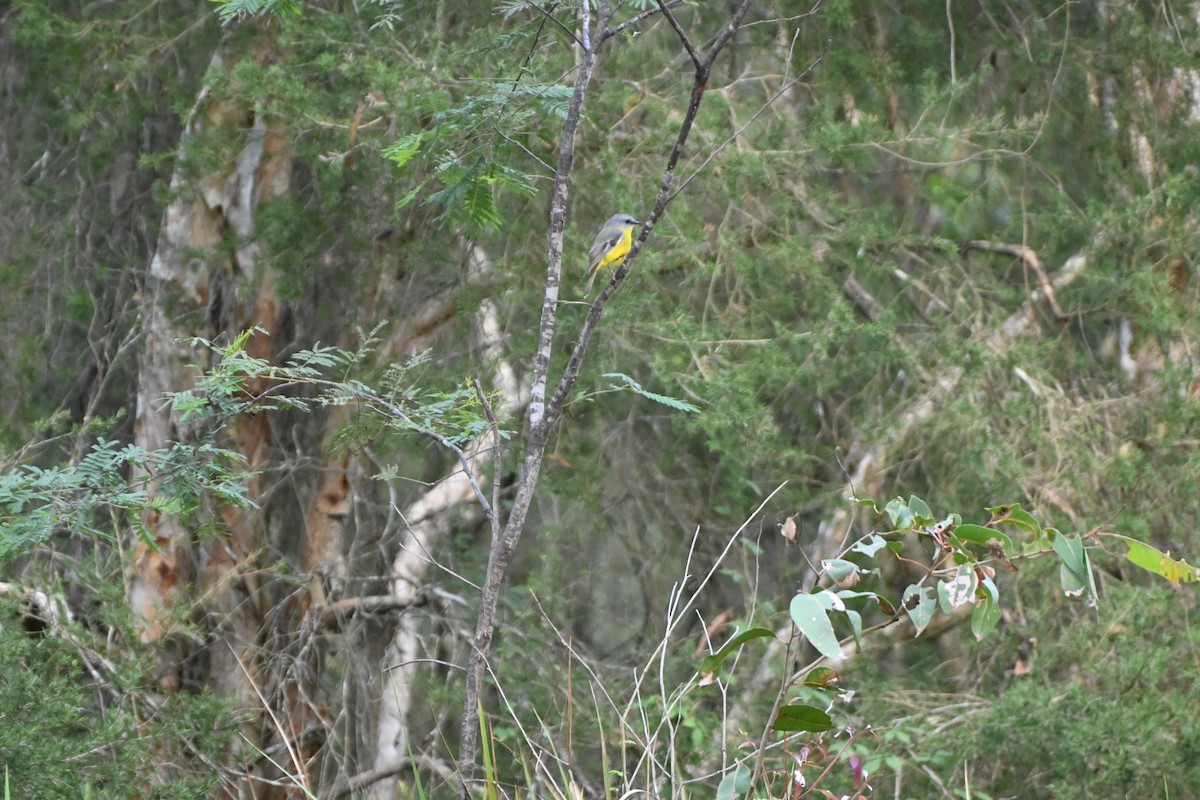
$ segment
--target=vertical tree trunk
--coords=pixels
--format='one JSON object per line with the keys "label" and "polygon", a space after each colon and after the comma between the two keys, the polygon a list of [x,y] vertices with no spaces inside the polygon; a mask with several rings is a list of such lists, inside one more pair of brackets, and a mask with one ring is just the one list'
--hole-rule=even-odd
{"label": "vertical tree trunk", "polygon": [[[192,384],[193,363],[203,363],[207,355],[184,343],[195,335],[219,341],[257,324],[270,332],[278,327],[279,305],[270,269],[259,266],[260,244],[255,237],[258,208],[289,190],[291,157],[283,128],[256,111],[210,100],[204,89],[192,111],[179,148],[180,164],[170,182],[175,198],[166,210],[158,243],[142,292],[144,344],[140,360],[134,442],[145,449],[157,449],[195,436],[165,404],[164,393],[182,391]],[[254,687],[256,651],[264,597],[252,576],[266,545],[262,473],[272,432],[268,415],[247,415],[233,421],[222,444],[244,455],[247,465],[246,494],[257,506],[239,509],[218,505],[210,509],[220,524],[218,532],[198,542],[179,518],[165,514],[144,519],[158,548],[136,540],[126,589],[130,604],[142,621],[142,640],[159,648],[159,685],[171,692],[183,685],[181,637],[168,635],[181,612],[176,600],[192,591],[201,599],[202,624],[208,632],[205,668],[195,679],[247,709],[260,706]],[[224,166],[195,179],[183,173],[186,157],[200,136],[222,137],[227,143],[229,159]],[[246,346],[250,356],[272,360],[274,343],[268,335],[254,334]],[[209,68],[218,69],[242,56],[223,44]],[[271,55],[271,41],[262,34],[251,57],[263,60]],[[261,740],[254,723],[242,731],[251,744]],[[235,243],[232,249],[222,246],[230,236]],[[231,742],[231,757],[242,746]],[[227,796],[245,793],[229,787]]]}

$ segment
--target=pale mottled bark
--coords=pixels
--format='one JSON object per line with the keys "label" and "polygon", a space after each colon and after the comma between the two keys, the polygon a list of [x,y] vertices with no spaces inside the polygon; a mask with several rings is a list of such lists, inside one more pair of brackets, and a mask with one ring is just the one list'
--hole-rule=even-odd
{"label": "pale mottled bark", "polygon": [[[220,244],[220,222],[208,212],[203,199],[187,191],[188,178],[178,169],[171,179],[171,189],[178,197],[166,210],[156,250],[142,289],[142,342],[136,398],[134,443],[147,450],[158,450],[189,436],[165,405],[166,392],[188,390],[194,377],[188,366],[193,351],[181,340],[196,332],[179,311],[201,309],[206,305],[208,266],[191,254],[211,252]],[[132,564],[126,580],[126,594],[132,610],[142,622],[141,638],[144,643],[159,642],[169,626],[176,593],[191,574],[192,548],[185,529],[176,516],[151,514],[144,521],[156,540],[157,550],[141,540],[134,540]],[[202,92],[189,118],[178,153],[180,162],[186,158],[190,142],[206,123],[207,92]],[[178,689],[180,680],[173,664],[163,663],[161,680],[166,690]],[[222,63],[220,53],[213,58],[210,68],[219,68]]]}
{"label": "pale mottled bark", "polygon": [[[395,797],[398,771],[410,762],[408,721],[413,702],[412,686],[422,665],[415,662],[422,652],[416,615],[405,615],[400,618],[384,655],[373,771],[382,777],[372,785],[368,797],[377,800]],[[452,528],[451,512],[463,503],[472,503],[475,495],[465,472],[456,468],[399,513],[404,527],[400,547],[389,569],[389,593],[396,602],[407,605],[418,599],[437,554]],[[512,366],[503,357],[503,333],[497,304],[489,298],[482,302],[476,316],[476,346],[491,371],[490,388],[500,396],[495,412],[500,420],[512,419],[528,402],[529,388],[521,382]],[[493,452],[491,434],[485,434],[465,448],[472,471],[481,484],[488,478]],[[484,280],[491,269],[487,256],[480,248],[472,249],[469,265],[470,279]]]}
{"label": "pale mottled bark", "polygon": [[[261,245],[255,237],[257,212],[263,204],[289,191],[292,158],[282,127],[268,122],[262,115],[213,102],[202,92],[193,110],[179,148],[181,164],[198,137],[214,133],[232,142],[228,165],[196,179],[177,169],[170,184],[175,197],[164,213],[162,230],[142,291],[143,343],[139,368],[134,442],[145,449],[162,448],[175,441],[188,441],[195,435],[165,403],[164,395],[191,387],[195,363],[203,363],[207,355],[186,342],[196,336],[219,340],[256,325],[271,331],[278,323],[279,305],[271,273],[258,265]],[[237,509],[217,504],[211,510],[220,524],[220,533],[193,543],[192,532],[174,515],[151,515],[145,521],[158,546],[157,550],[137,539],[127,582],[128,601],[142,622],[142,640],[159,648],[160,684],[170,692],[181,687],[178,660],[184,655],[170,634],[180,592],[197,596],[209,631],[207,672],[200,678],[219,694],[235,698],[242,708],[257,708],[261,704],[253,685],[262,596],[252,578],[257,557],[265,550],[266,522],[262,505]],[[243,454],[247,463],[246,494],[255,503],[263,498],[262,474],[272,433],[269,415],[257,414],[235,419],[226,427],[222,445]],[[250,355],[271,360],[274,346],[269,336],[257,334],[246,344]],[[214,70],[235,56],[223,49],[213,59]],[[239,244],[231,252],[222,246],[230,232]],[[252,723],[243,732],[252,743],[259,738]],[[243,790],[230,787],[223,790],[231,797]],[[245,745],[230,743],[231,755]],[[248,130],[241,128],[247,117],[252,121]]]}

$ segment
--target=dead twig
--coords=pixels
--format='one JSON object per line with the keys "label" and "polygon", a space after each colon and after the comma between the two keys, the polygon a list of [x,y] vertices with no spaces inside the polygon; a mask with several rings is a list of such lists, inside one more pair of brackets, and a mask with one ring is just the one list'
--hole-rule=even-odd
{"label": "dead twig", "polygon": [[975,250],[1006,255],[1020,259],[1024,265],[1033,271],[1038,285],[1044,296],[1055,318],[1060,321],[1066,320],[1068,316],[1059,305],[1055,296],[1053,287],[1035,250],[1024,244],[996,242],[981,240],[970,240],[963,245],[964,252]]}

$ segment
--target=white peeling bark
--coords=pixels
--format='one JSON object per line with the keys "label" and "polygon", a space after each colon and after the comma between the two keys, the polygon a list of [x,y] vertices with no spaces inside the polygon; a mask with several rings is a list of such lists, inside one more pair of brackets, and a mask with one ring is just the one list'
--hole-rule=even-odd
{"label": "white peeling bark", "polygon": [[[192,332],[178,316],[168,315],[167,309],[203,309],[206,299],[206,267],[190,257],[190,253],[211,251],[219,245],[221,234],[216,220],[208,214],[203,200],[186,191],[188,180],[178,168],[171,178],[170,188],[176,199],[166,208],[154,255],[141,293],[143,346],[140,354],[133,443],[147,450],[157,450],[188,437],[165,405],[166,392],[187,390],[192,383],[191,349],[180,342]],[[126,576],[126,599],[141,623],[140,639],[147,644],[161,639],[168,624],[175,594],[191,570],[191,546],[181,522],[171,515],[146,514],[143,521],[156,539],[157,550],[139,539],[133,540],[131,564]],[[203,110],[208,98],[204,89],[188,117],[176,158],[184,162],[191,141],[203,125]],[[164,665],[158,680],[168,692],[178,688],[180,679],[171,666]],[[212,59],[210,70],[221,67],[220,53]],[[148,476],[135,474],[134,481]]]}
{"label": "white peeling bark", "polygon": [[[232,145],[227,162],[199,179],[178,167],[170,180],[173,199],[165,211],[160,234],[141,295],[143,348],[140,356],[134,440],[138,446],[151,450],[193,440],[197,433],[166,406],[165,395],[192,387],[196,363],[204,363],[208,355],[184,343],[196,336],[219,339],[259,324],[269,330],[275,327],[279,306],[271,274],[255,270],[262,245],[255,239],[258,208],[290,189],[292,157],[282,126],[269,124],[263,116],[227,101],[214,102],[203,89],[188,117],[177,153],[181,166],[200,136],[216,132]],[[179,666],[185,653],[170,628],[178,593],[200,598],[211,638],[206,673],[199,677],[219,695],[231,697],[240,708],[259,710],[262,705],[253,686],[261,611],[247,597],[256,598],[251,561],[262,551],[266,524],[261,506],[242,510],[217,503],[212,509],[221,524],[221,532],[194,546],[189,529],[174,515],[147,514],[144,521],[158,548],[135,539],[126,584],[127,600],[141,621],[141,640],[158,646],[158,682],[165,691],[177,691],[182,683]],[[224,427],[222,445],[245,455],[248,469],[247,496],[260,501],[264,484],[258,474],[268,454],[270,422],[264,414],[232,420]],[[267,336],[254,336],[246,349],[254,357],[271,359],[273,346]],[[254,745],[261,737],[256,716],[243,727],[244,739]],[[225,44],[212,60],[209,71],[219,70],[231,55]],[[245,745],[240,737],[228,745],[231,758]],[[239,246],[230,252],[223,246],[231,232]]]}
{"label": "white peeling bark", "polygon": [[[412,688],[421,664],[414,663],[421,651],[417,615],[407,614],[401,616],[384,656],[373,771],[382,776],[366,795],[372,800],[391,800],[396,794],[398,772],[410,763],[408,721],[413,701]],[[451,530],[451,511],[462,503],[474,503],[474,494],[466,474],[458,466],[400,513],[407,527],[389,573],[389,591],[396,602],[407,604],[418,600],[433,559]],[[491,387],[501,395],[496,414],[500,421],[513,418],[529,401],[529,390],[503,356],[503,333],[497,305],[490,299],[483,300],[476,317],[477,344],[491,370]],[[490,432],[475,440],[465,449],[471,469],[481,486],[488,479],[493,452]],[[469,268],[477,281],[491,269],[486,255],[477,247],[472,250]]]}

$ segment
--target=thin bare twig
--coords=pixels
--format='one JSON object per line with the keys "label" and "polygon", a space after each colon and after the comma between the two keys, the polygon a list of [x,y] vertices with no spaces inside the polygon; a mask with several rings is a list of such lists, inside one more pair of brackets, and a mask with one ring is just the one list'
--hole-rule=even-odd
{"label": "thin bare twig", "polygon": [[495,517],[495,512],[478,483],[467,455],[463,450],[446,437],[432,430],[419,425],[397,406],[375,394],[363,392],[359,395],[362,399],[375,404],[383,408],[417,432],[433,440],[454,454],[459,461],[475,496],[490,523]]}
{"label": "thin bare twig", "polygon": [[552,14],[550,10],[546,9],[535,3],[529,4],[539,12],[544,15],[545,19],[551,22],[565,33],[578,46],[583,46],[581,40],[576,36],[574,32]]}
{"label": "thin bare twig", "polygon": [[452,767],[439,760],[421,755],[400,757],[395,761],[382,767],[371,769],[348,778],[332,787],[329,796],[330,800],[338,800],[380,781],[406,771],[417,765],[437,774],[448,783],[454,783],[455,777]]}
{"label": "thin bare twig", "polygon": [[[487,418],[493,441],[492,463],[493,467],[492,494],[492,508],[498,508],[501,482],[502,458],[502,439],[499,427],[493,408],[482,388],[480,381],[477,379],[473,381],[474,390]],[[500,534],[500,522],[497,516],[493,515],[488,518],[492,541],[496,541]]]}
{"label": "thin bare twig", "polygon": [[1024,265],[1034,272],[1038,285],[1057,320],[1066,320],[1068,316],[1057,302],[1053,287],[1035,250],[1027,245],[1014,243],[994,242],[983,240],[970,240],[963,245],[964,251],[977,250],[1007,255],[1020,259]]}
{"label": "thin bare twig", "polygon": [[672,189],[679,160],[690,133],[706,90],[712,66],[720,52],[731,40],[741,20],[749,9],[752,0],[743,0],[696,69],[688,107],[664,169],[656,202],[624,262],[613,276],[608,285],[600,291],[590,308],[558,385],[546,408],[548,418],[554,420],[578,378],[581,366],[604,307],[628,274],[649,235],[673,198]]}
{"label": "thin bare twig", "polygon": [[593,40],[589,30],[591,9],[588,0],[583,0],[581,11],[582,53],[563,129],[550,204],[546,281],[531,383],[528,415],[529,429],[521,479],[504,530],[493,537],[481,595],[464,695],[463,713],[460,721],[458,766],[461,779],[458,791],[459,800],[466,800],[475,777],[479,730],[478,708],[481,688],[487,667],[487,656],[495,630],[495,618],[500,592],[509,562],[520,538],[533,497],[552,425],[545,402],[558,309],[558,298],[561,281],[569,180],[573,168],[578,126],[596,63],[596,51],[614,11],[607,0],[601,0],[598,16],[598,32]]}
{"label": "thin bare twig", "polygon": [[238,653],[230,643],[229,649],[239,667],[256,694],[275,727],[292,763],[295,774],[288,776],[294,784],[303,788],[306,793],[312,795],[312,788],[307,774],[304,768],[304,762],[294,744],[292,738],[275,713],[270,704]]}
{"label": "thin bare twig", "polygon": [[[646,19],[659,13],[659,8],[656,7],[643,11],[622,23],[607,30],[604,37],[606,39],[619,34],[628,28],[638,24]],[[681,4],[684,0],[672,0],[664,5],[668,8],[673,8]]]}
{"label": "thin bare twig", "polygon": [[796,84],[808,76],[825,58],[831,45],[831,40],[827,40],[825,49],[821,53],[814,61],[792,80],[787,82],[758,109],[748,120],[708,155],[705,159],[679,186],[672,194],[672,199],[681,192],[722,152],[742,135],[745,131],[766,109],[770,107]]}
{"label": "thin bare twig", "polygon": [[[691,562],[695,544],[694,540],[684,570],[684,577],[675,585],[668,609],[666,627],[655,648],[648,657],[645,666],[634,675],[635,689],[640,689],[653,667],[658,666],[659,691],[664,708],[669,709],[692,688],[697,675],[671,693],[667,692],[665,675],[667,648],[675,631],[695,606],[703,590],[721,567],[727,555],[746,529],[788,483],[784,482],[775,488],[730,536],[723,549],[694,590],[684,599],[684,586],[690,576]],[[656,739],[663,727],[672,725],[672,714],[664,713],[655,728],[645,727],[647,746],[641,757],[654,759],[653,750],[648,744]],[[644,713],[645,704],[640,702],[640,692],[634,691],[621,718],[627,719],[632,709],[636,707]]]}
{"label": "thin bare twig", "polygon": [[658,0],[658,9],[664,16],[672,28],[676,33],[682,45],[689,55],[697,71],[702,70],[702,62],[687,34],[662,0]]}
{"label": "thin bare twig", "polygon": [[788,17],[778,17],[752,21],[744,23],[743,27],[747,28],[759,25],[768,24],[785,24],[798,21],[804,19],[817,13],[821,5],[821,0],[817,0],[808,11],[800,14]]}

